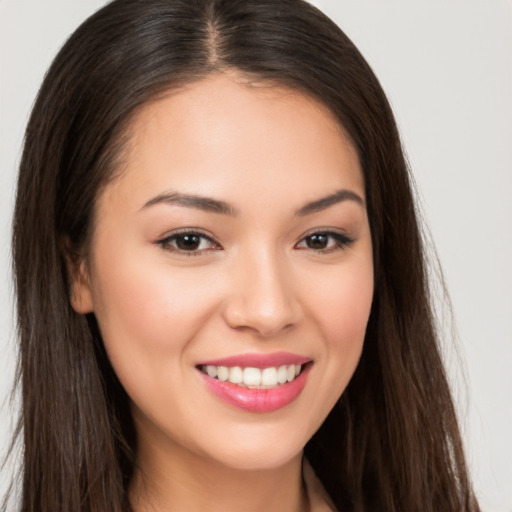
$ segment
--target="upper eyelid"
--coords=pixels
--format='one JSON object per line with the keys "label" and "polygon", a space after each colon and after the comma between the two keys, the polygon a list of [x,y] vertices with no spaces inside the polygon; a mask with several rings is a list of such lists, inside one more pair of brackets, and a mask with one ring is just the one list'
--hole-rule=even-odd
{"label": "upper eyelid", "polygon": [[193,227],[191,228],[180,228],[171,231],[159,237],[157,241],[164,241],[172,238],[176,236],[182,235],[193,234],[201,236],[215,243],[219,243],[216,238],[216,237],[204,230],[200,228]]}
{"label": "upper eyelid", "polygon": [[[294,247],[297,248],[300,244],[304,243],[306,239],[317,234],[323,234],[329,236],[335,240],[339,245],[337,249],[342,249],[350,247],[356,240],[356,238],[350,235],[343,230],[334,228],[320,229],[315,228],[311,231],[307,232],[295,243]],[[320,253],[324,253],[331,252],[337,248],[326,248],[317,250],[311,249],[315,252]]]}
{"label": "upper eyelid", "polygon": [[[198,235],[206,239],[220,247],[223,247],[215,236],[201,228],[195,227],[188,227],[184,228],[179,228],[170,232],[169,233],[158,238],[157,243],[162,243],[174,238],[175,237],[181,235],[193,234]],[[335,235],[346,237],[348,242],[353,242],[355,239],[344,230],[339,228],[327,227],[317,227],[307,231],[300,236],[294,244],[295,246],[307,238],[316,234]]]}
{"label": "upper eyelid", "polygon": [[302,234],[298,240],[299,241],[303,240],[303,239],[316,234],[324,234],[331,235],[329,234],[345,236],[350,239],[354,238],[348,234],[346,230],[340,228],[328,227],[320,227],[318,228],[313,228],[309,230]]}
{"label": "upper eyelid", "polygon": [[[223,250],[223,248],[217,240],[211,235],[204,232],[199,228],[189,229],[191,228],[182,228],[168,233],[167,235],[160,237],[154,243],[163,249],[179,255],[190,256],[197,256],[214,251]],[[188,234],[197,235],[207,240],[211,246],[206,248],[187,251],[174,246],[172,243],[176,238]]]}

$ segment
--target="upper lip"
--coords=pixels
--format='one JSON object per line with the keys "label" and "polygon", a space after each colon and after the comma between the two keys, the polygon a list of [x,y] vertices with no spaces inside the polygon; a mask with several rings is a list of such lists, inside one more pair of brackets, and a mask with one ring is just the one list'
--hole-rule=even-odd
{"label": "upper lip", "polygon": [[269,367],[278,367],[283,365],[300,364],[304,364],[310,362],[311,358],[303,355],[286,352],[277,352],[273,353],[247,353],[216,359],[201,361],[196,366],[221,366],[232,367],[236,366],[243,367],[251,367],[263,369]]}

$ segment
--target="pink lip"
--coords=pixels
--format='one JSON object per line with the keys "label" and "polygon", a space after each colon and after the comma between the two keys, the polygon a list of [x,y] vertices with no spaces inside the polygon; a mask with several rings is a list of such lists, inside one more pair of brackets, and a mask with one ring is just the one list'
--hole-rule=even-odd
{"label": "pink lip", "polygon": [[284,365],[299,364],[304,364],[312,360],[310,359],[312,358],[296,354],[284,352],[278,352],[274,353],[266,354],[250,353],[237,355],[224,358],[199,362],[196,366],[210,365],[232,367],[236,366],[257,368],[261,369],[269,367],[276,367]]}
{"label": "pink lip", "polygon": [[305,385],[310,370],[312,365],[308,364],[303,369],[301,373],[292,381],[278,386],[274,388],[264,389],[251,389],[243,387],[227,382],[219,381],[218,379],[212,378],[200,371],[198,372],[203,381],[206,385],[214,394],[225,402],[239,409],[250,412],[261,413],[275,411],[282,408],[291,403],[299,396]]}

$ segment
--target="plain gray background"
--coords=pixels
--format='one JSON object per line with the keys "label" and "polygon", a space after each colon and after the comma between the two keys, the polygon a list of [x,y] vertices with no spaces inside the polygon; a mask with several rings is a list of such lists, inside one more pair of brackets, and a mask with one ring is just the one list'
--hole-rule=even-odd
{"label": "plain gray background", "polygon": [[[450,341],[446,343],[447,360],[454,388],[475,487],[485,512],[512,512],[512,84],[512,1],[502,0],[319,0],[313,2],[331,16],[356,43],[376,72],[393,105],[417,184],[422,207],[439,255],[454,308],[461,365]],[[15,354],[9,239],[16,170],[26,119],[45,70],[64,40],[84,18],[106,2],[99,0],[0,0],[0,395],[0,402],[5,402],[0,414],[0,453],[4,452],[14,411],[5,403],[13,378]],[[9,477],[8,469],[0,475],[0,495]]]}

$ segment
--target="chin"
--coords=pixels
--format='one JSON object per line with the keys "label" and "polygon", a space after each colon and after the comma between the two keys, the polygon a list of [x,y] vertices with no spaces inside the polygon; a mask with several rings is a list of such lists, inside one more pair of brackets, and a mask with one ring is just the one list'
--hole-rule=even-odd
{"label": "chin", "polygon": [[248,431],[230,435],[228,439],[221,439],[212,446],[210,442],[209,456],[224,466],[239,470],[253,471],[264,470],[270,470],[282,467],[297,457],[301,456],[304,447],[310,437],[306,435],[301,435],[295,430],[292,435],[288,428],[286,434],[265,429],[248,429]]}

